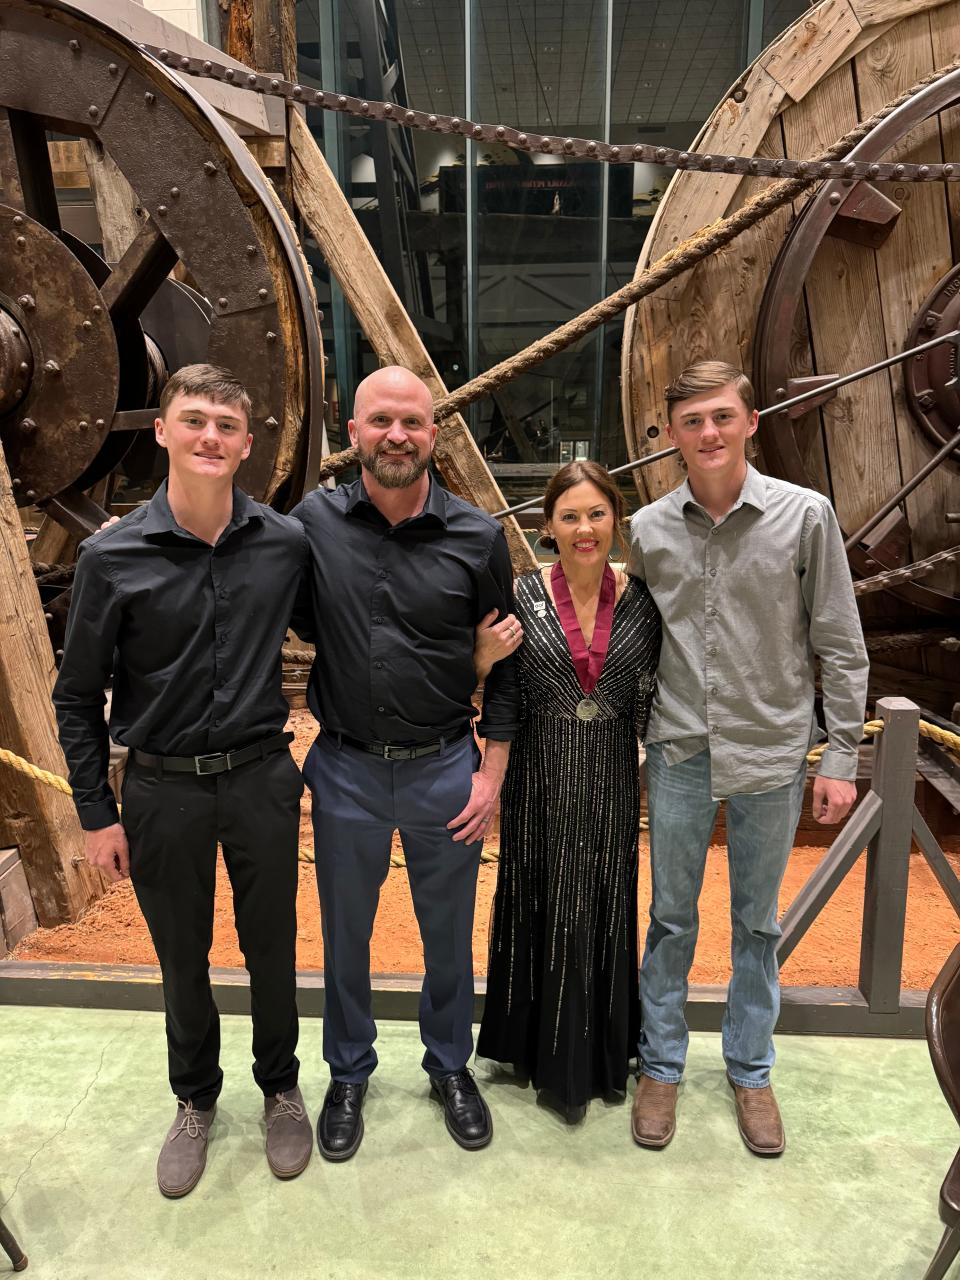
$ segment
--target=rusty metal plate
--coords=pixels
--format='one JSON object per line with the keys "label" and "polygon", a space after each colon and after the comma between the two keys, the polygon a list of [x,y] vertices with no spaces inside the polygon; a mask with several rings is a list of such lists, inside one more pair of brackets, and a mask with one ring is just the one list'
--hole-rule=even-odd
{"label": "rusty metal plate", "polygon": [[[957,343],[946,341],[939,345],[918,355],[904,364],[904,380],[908,404],[915,419],[938,448],[952,438],[960,427],[960,365]],[[940,335],[953,332],[960,328],[960,265],[946,274],[924,301],[910,330],[907,345],[913,346]],[[960,462],[960,450],[956,450],[951,457]]]}
{"label": "rusty metal plate", "polygon": [[33,369],[28,391],[12,411],[0,419],[0,430],[18,504],[41,501],[66,487],[91,464],[108,432],[116,404],[119,381],[119,362],[114,332],[96,286],[70,250],[52,233],[20,211],[0,205],[0,306],[19,326],[30,347]]}

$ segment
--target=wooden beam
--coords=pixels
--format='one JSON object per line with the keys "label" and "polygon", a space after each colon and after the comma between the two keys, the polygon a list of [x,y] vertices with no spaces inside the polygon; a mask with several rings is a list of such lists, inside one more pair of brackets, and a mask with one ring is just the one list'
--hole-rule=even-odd
{"label": "wooden beam", "polygon": [[[64,777],[67,768],[58,741],[51,693],[55,672],[53,656],[4,454],[0,447],[0,745],[51,772]],[[50,926],[76,920],[84,909],[102,893],[102,879],[82,859],[83,839],[71,798],[0,764],[0,846],[18,846],[40,924]]]}
{"label": "wooden beam", "polygon": [[111,263],[118,262],[139,233],[144,216],[135,193],[114,160],[96,140],[83,140],[81,144],[82,155],[101,230],[101,242],[106,260]]}
{"label": "wooden beam", "polygon": [[[291,166],[295,203],[345,295],[366,336],[382,363],[404,365],[424,380],[436,400],[447,393],[445,387],[416,330],[302,117],[294,113],[290,119]],[[492,513],[508,506],[462,416],[457,415],[442,421],[434,455],[447,484],[456,493]],[[536,559],[514,518],[503,521],[515,569],[519,573],[536,567]]]}

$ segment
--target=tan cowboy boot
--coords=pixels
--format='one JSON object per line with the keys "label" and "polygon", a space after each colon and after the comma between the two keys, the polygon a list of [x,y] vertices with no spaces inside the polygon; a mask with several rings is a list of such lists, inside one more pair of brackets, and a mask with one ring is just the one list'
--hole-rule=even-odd
{"label": "tan cowboy boot", "polygon": [[632,1108],[631,1129],[634,1141],[641,1146],[659,1149],[666,1147],[673,1137],[676,1129],[676,1109],[678,1085],[661,1082],[642,1074],[639,1079]]}
{"label": "tan cowboy boot", "polygon": [[770,1085],[759,1088],[747,1088],[737,1085],[728,1075],[727,1079],[735,1094],[738,1128],[745,1145],[754,1153],[761,1156],[778,1156],[785,1150],[785,1135],[778,1105]]}

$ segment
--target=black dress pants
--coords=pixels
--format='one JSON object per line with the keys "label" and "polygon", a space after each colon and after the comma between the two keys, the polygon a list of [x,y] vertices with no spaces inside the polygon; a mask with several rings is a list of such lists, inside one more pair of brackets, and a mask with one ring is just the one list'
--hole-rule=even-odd
{"label": "black dress pants", "polygon": [[161,774],[130,759],[124,781],[122,819],[130,847],[131,879],[157,953],[163,978],[170,1083],[175,1095],[202,1110],[210,1108],[221,1090],[219,1018],[209,979],[209,952],[212,941],[217,846],[220,842],[232,887],[238,940],[250,978],[255,1079],[266,1097],[294,1088],[300,1063],[295,1055],[298,1036],[295,978],[297,856],[302,776],[288,751],[280,751],[220,775]]}

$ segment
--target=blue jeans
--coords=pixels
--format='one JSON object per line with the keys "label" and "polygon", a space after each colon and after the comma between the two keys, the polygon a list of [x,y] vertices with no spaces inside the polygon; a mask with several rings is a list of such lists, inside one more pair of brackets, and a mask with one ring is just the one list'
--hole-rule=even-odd
{"label": "blue jeans", "polygon": [[[642,1020],[639,1053],[643,1073],[663,1082],[678,1083],[682,1076],[689,1037],[684,1012],[699,926],[698,904],[707,852],[719,804],[711,798],[710,756],[708,749],[674,766],[667,765],[659,743],[647,747],[647,766],[652,884],[650,920],[640,978]],[[806,762],[789,784],[764,793],[734,795],[725,800],[732,925],[732,973],[722,1027],[723,1054],[731,1080],[744,1087],[766,1087],[775,1057],[772,1039],[780,1004],[776,947],[781,931],[777,921],[778,895],[802,808]]]}

